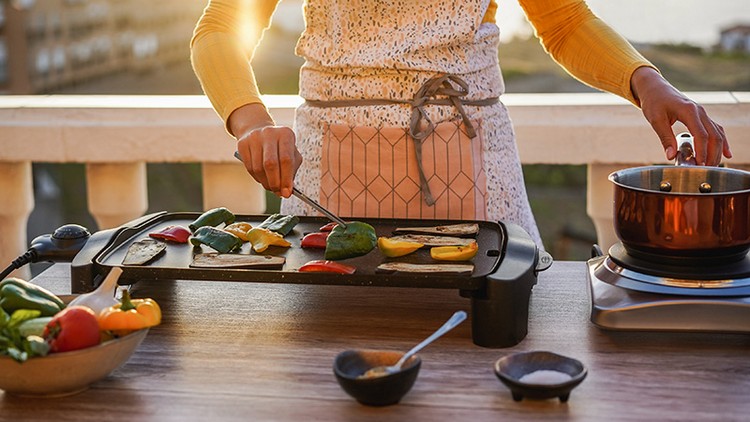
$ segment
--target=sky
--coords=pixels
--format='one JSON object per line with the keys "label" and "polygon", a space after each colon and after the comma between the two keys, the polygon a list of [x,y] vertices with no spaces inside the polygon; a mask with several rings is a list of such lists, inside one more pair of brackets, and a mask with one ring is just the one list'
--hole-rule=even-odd
{"label": "sky", "polygon": [[[719,32],[722,28],[741,23],[750,24],[750,0],[586,0],[591,10],[630,41],[649,43],[686,43],[704,47],[712,46],[718,42]],[[529,35],[531,30],[525,19],[517,0],[497,0],[498,4],[497,22],[501,30],[501,41],[507,41],[518,35]],[[303,23],[300,11],[301,0],[283,0],[277,10],[275,22],[292,30],[301,30]]]}

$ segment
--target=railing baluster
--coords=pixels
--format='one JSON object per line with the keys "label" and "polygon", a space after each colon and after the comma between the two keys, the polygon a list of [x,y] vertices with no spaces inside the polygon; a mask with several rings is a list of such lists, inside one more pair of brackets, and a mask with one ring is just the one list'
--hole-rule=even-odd
{"label": "railing baluster", "polygon": [[203,194],[203,205],[205,210],[222,206],[226,207],[237,214],[263,214],[266,209],[266,202],[265,191],[261,185],[252,180],[241,163],[237,162],[230,163],[203,163],[202,168]]}
{"label": "railing baluster", "polygon": [[[27,161],[21,162],[0,162],[0,191],[3,203],[0,207],[0,263],[0,272],[9,265],[21,254],[27,250],[26,233],[28,218],[34,208],[33,181],[31,163]],[[30,271],[28,267],[23,267],[10,275],[26,279],[30,278]]]}
{"label": "railing baluster", "polygon": [[146,165],[144,161],[128,163],[90,163],[86,165],[86,173],[88,204],[89,210],[98,225],[98,229],[106,229],[116,227],[124,223],[141,216],[147,211],[148,207]]}

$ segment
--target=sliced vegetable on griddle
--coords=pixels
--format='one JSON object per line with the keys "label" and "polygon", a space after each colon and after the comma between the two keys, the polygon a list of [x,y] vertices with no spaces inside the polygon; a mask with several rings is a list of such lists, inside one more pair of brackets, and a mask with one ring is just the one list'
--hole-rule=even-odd
{"label": "sliced vegetable on griddle", "polygon": [[196,246],[205,245],[210,247],[221,253],[226,253],[238,250],[242,247],[243,241],[233,234],[211,226],[204,226],[197,229],[196,231],[190,239],[190,243]]}
{"label": "sliced vegetable on griddle", "polygon": [[468,261],[474,258],[478,251],[478,246],[476,242],[465,246],[448,246],[432,247],[430,250],[431,257],[436,260],[447,261]]}
{"label": "sliced vegetable on griddle", "polygon": [[200,268],[235,268],[239,269],[246,268],[258,268],[281,269],[285,262],[285,258],[276,256],[262,255],[234,254],[205,253],[195,255],[189,267]]}
{"label": "sliced vegetable on griddle", "polygon": [[352,221],[354,222],[348,222],[345,228],[339,225],[333,228],[328,237],[324,255],[326,260],[340,260],[365,255],[374,249],[377,244],[377,238],[374,227],[364,222]]}
{"label": "sliced vegetable on griddle", "polygon": [[248,232],[248,237],[249,241],[252,245],[253,250],[258,253],[262,253],[270,246],[290,247],[291,243],[284,239],[282,235],[271,230],[259,227],[255,227]]}
{"label": "sliced vegetable on griddle", "polygon": [[330,222],[320,227],[319,230],[321,232],[329,232],[333,230],[333,228],[337,226],[339,224],[335,222]]}
{"label": "sliced vegetable on griddle", "polygon": [[322,272],[342,274],[354,274],[356,271],[356,267],[328,260],[314,260],[306,263],[298,269],[299,272]]}
{"label": "sliced vegetable on griddle", "polygon": [[398,257],[410,254],[423,247],[423,243],[405,241],[395,240],[385,237],[378,237],[377,244],[379,249],[386,257]]}
{"label": "sliced vegetable on griddle", "polygon": [[150,238],[146,238],[135,242],[130,245],[122,262],[123,265],[144,265],[154,260],[165,252],[167,246],[165,242]]}
{"label": "sliced vegetable on griddle", "polygon": [[325,249],[327,245],[327,238],[331,232],[324,232],[315,232],[306,234],[301,240],[300,245],[303,249],[304,248]]}
{"label": "sliced vegetable on griddle", "polygon": [[396,228],[393,233],[412,233],[437,235],[460,236],[473,236],[479,233],[479,225],[475,223],[458,223],[460,224],[445,225],[426,227],[410,227]]}
{"label": "sliced vegetable on griddle", "polygon": [[160,230],[153,232],[149,233],[149,237],[160,240],[176,243],[188,243],[188,240],[191,234],[189,230],[181,226],[170,225]]}
{"label": "sliced vegetable on griddle", "polygon": [[399,241],[419,243],[423,244],[425,247],[446,246],[466,246],[476,242],[476,240],[472,238],[467,238],[443,236],[412,234],[407,234],[403,235],[393,236],[389,238],[393,241]]}
{"label": "sliced vegetable on griddle", "polygon": [[474,268],[473,264],[416,264],[400,262],[388,262],[379,265],[375,271],[379,272],[415,273],[448,274],[471,274]]}
{"label": "sliced vegetable on griddle", "polygon": [[279,233],[282,236],[286,236],[299,222],[299,217],[292,215],[273,214],[268,217],[259,225],[256,227],[267,229],[273,232]]}
{"label": "sliced vegetable on griddle", "polygon": [[233,223],[235,220],[235,215],[225,207],[219,207],[207,211],[202,214],[188,226],[192,233],[194,233],[201,227],[208,226],[215,227],[223,223],[227,225]]}
{"label": "sliced vegetable on griddle", "polygon": [[223,228],[223,230],[232,234],[233,234],[239,238],[244,241],[250,241],[247,235],[249,231],[253,228],[251,224],[246,222],[235,222],[230,224]]}

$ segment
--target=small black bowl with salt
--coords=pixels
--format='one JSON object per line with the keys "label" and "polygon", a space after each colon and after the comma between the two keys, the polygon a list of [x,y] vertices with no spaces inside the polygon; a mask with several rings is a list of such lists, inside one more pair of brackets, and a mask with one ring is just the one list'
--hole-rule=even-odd
{"label": "small black bowl with salt", "polygon": [[494,371],[499,380],[509,388],[515,401],[520,401],[525,398],[534,399],[547,399],[558,397],[561,402],[567,402],[571,391],[584,380],[587,374],[587,370],[581,362],[575,359],[545,351],[533,351],[513,354],[503,357],[495,362]]}

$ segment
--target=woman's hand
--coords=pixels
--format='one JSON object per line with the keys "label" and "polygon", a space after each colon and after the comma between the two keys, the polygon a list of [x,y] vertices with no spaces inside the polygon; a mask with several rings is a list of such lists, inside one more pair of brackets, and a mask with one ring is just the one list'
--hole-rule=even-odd
{"label": "woman's hand", "polygon": [[230,129],[237,138],[237,149],[249,174],[266,189],[287,199],[291,194],[295,175],[302,162],[302,157],[296,146],[295,134],[291,128],[276,125],[262,104],[249,104],[238,109],[230,115],[229,122]]}
{"label": "woman's hand", "polygon": [[678,145],[671,126],[678,121],[683,123],[694,138],[694,151],[697,164],[715,166],[721,162],[722,157],[731,158],[732,154],[722,126],[715,122],[708,116],[703,107],[688,98],[670,84],[654,69],[649,67],[641,67],[634,72],[631,81],[631,88],[635,96],[639,100],[643,114],[659,137],[665,151],[667,160],[673,160],[676,156]]}

